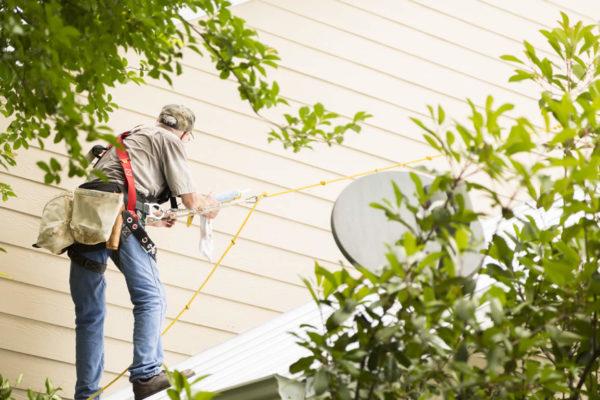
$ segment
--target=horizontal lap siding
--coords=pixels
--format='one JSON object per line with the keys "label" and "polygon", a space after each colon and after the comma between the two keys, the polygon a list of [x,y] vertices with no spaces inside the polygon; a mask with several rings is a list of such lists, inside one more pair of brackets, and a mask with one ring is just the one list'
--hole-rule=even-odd
{"label": "horizontal lap siding", "polygon": [[[27,391],[23,389],[15,388],[13,388],[11,395],[11,396],[17,400],[28,400]],[[38,389],[41,390],[41,387]]]}
{"label": "horizontal lap siding", "polygon": [[[31,354],[37,356],[43,356],[66,363],[73,363],[75,359],[75,350],[73,345],[75,333],[73,329],[63,327],[11,315],[0,314],[0,328],[3,333],[3,348],[18,352]],[[119,373],[122,368],[130,363],[133,352],[132,346],[125,341],[107,337],[105,339],[106,356],[105,369],[113,373]],[[182,354],[167,352],[165,356],[168,363],[182,362],[186,357]],[[48,347],[48,343],[53,344]]]}
{"label": "horizontal lap siding", "polygon": [[[117,133],[139,123],[152,123],[161,106],[171,102],[188,104],[197,114],[196,140],[188,146],[193,173],[202,189],[217,192],[246,187],[256,192],[274,192],[433,154],[408,117],[426,118],[426,104],[443,104],[454,118],[465,116],[467,96],[480,105],[488,93],[519,106],[514,115],[534,113],[536,88],[528,84],[513,85],[506,83],[513,67],[498,58],[501,54],[518,52],[525,37],[538,48],[545,45],[536,32],[556,19],[560,7],[568,7],[573,18],[590,15],[589,21],[598,19],[599,7],[583,0],[533,0],[529,1],[467,0],[448,2],[429,0],[255,0],[234,8],[259,33],[261,39],[278,49],[282,57],[281,66],[269,76],[279,81],[283,94],[294,107],[321,101],[347,119],[360,109],[374,114],[360,134],[349,133],[344,144],[333,148],[317,145],[314,150],[295,154],[265,140],[271,124],[256,115],[238,96],[234,80],[221,80],[210,62],[186,50],[183,72],[172,87],[156,80],[144,86],[124,86],[113,89],[115,101],[123,107],[113,113],[109,124]],[[342,258],[331,237],[329,219],[333,203],[347,181],[263,201],[230,254],[196,302],[164,340],[168,363],[174,363],[229,339],[309,300],[299,277],[311,275],[314,259],[333,269]],[[67,156],[63,147],[49,143],[45,150],[34,148],[19,153],[18,166],[0,175],[0,181],[11,184],[20,197],[0,204],[0,219],[5,227],[0,234],[0,246],[8,251],[0,254],[0,271],[9,274],[11,280],[0,280],[0,373],[14,380],[22,371],[26,376],[20,387],[41,387],[47,375],[64,388],[64,397],[72,397],[74,381],[74,314],[68,286],[68,259],[29,247],[36,237],[42,205],[61,190],[74,188],[81,180],[65,177],[60,186],[45,186],[36,161],[53,156],[64,162]],[[211,268],[198,251],[198,226],[187,228],[180,224],[171,230],[150,230],[159,247],[159,265],[168,296],[167,320],[173,318]],[[106,381],[129,363],[131,351],[132,308],[122,275],[111,263],[107,272]],[[215,257],[225,248],[249,206],[236,206],[223,211],[215,223]],[[266,110],[263,116],[278,122],[289,109]],[[444,167],[443,161],[435,160],[427,165]],[[22,399],[24,392],[17,389],[16,396]]]}
{"label": "horizontal lap siding", "polygon": [[600,3],[595,1],[585,0],[545,0],[545,2],[562,8],[569,11],[571,13],[576,17],[582,18],[586,17],[592,20],[597,21],[600,17]]}
{"label": "horizontal lap siding", "polygon": [[[294,41],[315,50],[333,55],[341,60],[349,61],[362,68],[356,69],[356,73],[364,69],[378,71],[390,87],[389,98],[399,104],[421,107],[425,101],[440,101],[445,102],[457,99],[461,101],[468,96],[478,103],[492,90],[501,99],[517,101],[527,110],[535,105],[535,100],[524,92],[506,88],[507,84],[497,85],[491,78],[481,79],[475,71],[468,74],[458,69],[430,61],[428,57],[414,55],[412,51],[405,51],[400,43],[388,45],[389,39],[371,34],[367,36],[350,31],[353,26],[346,21],[339,21],[339,15],[326,12],[313,17],[310,11],[320,9],[324,3],[310,0],[305,2],[283,1],[272,0],[268,3],[264,3],[264,12],[259,15],[268,16],[255,25],[259,28],[279,37]],[[355,80],[354,85],[362,81],[371,84],[368,80],[354,74],[347,77]],[[305,55],[298,48],[295,54],[299,58]],[[411,86],[416,86],[422,89],[413,91]],[[301,25],[305,28],[300,30],[294,28]],[[287,57],[284,53],[283,58],[285,64]],[[326,69],[319,66],[319,71]],[[273,12],[277,15],[271,19]],[[460,58],[453,61],[460,62]]]}
{"label": "horizontal lap siding", "polygon": [[[72,303],[68,290],[50,289],[33,284],[14,281],[1,281],[0,287],[16,299],[10,306],[4,303],[0,303],[0,313],[8,314],[67,328],[74,328],[74,319],[72,313]],[[165,350],[180,354],[196,353],[224,340],[233,337],[235,333],[204,327],[196,323],[185,322],[177,325],[172,334],[165,338]],[[118,302],[113,299],[109,299],[107,313],[115,323],[106,325],[105,335],[110,338],[128,342],[131,337],[131,330],[133,326],[133,319],[131,313],[131,309],[128,304]],[[203,340],[195,344],[196,348],[191,349],[180,341],[198,330],[202,330]],[[12,252],[21,250],[13,247],[8,247]],[[64,279],[64,276],[60,275],[56,278]],[[52,283],[46,281],[47,285]]]}
{"label": "horizontal lap siding", "polygon": [[[75,380],[74,369],[72,364],[62,362],[45,357],[36,356],[28,353],[22,353],[15,351],[0,349],[0,359],[3,377],[8,379],[12,382],[16,381],[21,374],[24,378],[18,387],[23,388],[30,388],[40,391],[44,391],[44,382],[47,376],[51,376],[55,385],[64,388],[60,393],[67,399],[72,399]],[[101,379],[103,384],[107,383],[117,375],[106,371]],[[116,388],[109,391],[115,391]]]}

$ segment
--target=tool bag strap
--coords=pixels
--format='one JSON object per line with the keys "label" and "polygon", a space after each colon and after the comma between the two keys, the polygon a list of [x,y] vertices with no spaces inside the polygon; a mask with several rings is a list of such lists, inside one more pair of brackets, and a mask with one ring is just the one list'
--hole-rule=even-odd
{"label": "tool bag strap", "polygon": [[116,152],[124,172],[125,182],[127,189],[127,205],[126,209],[137,219],[136,208],[136,198],[135,181],[130,158],[123,140],[130,135],[130,130],[121,134],[117,139],[120,146],[115,147]]}

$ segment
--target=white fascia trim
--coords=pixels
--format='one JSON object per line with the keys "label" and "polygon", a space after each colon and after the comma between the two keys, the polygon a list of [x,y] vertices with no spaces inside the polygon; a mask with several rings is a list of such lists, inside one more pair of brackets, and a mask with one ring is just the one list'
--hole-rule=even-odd
{"label": "white fascia trim", "polygon": [[[202,12],[192,12],[192,11],[188,9],[185,9],[181,10],[180,15],[186,19],[188,21],[194,20],[203,16],[205,14]],[[231,7],[250,1],[251,0],[229,0],[231,4]]]}

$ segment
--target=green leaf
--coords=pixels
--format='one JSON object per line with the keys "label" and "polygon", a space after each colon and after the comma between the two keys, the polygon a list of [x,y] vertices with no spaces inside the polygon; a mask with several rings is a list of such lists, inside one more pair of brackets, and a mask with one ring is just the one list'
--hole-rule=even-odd
{"label": "green leaf", "polygon": [[458,347],[456,352],[454,356],[454,360],[460,362],[467,362],[469,358],[469,354],[466,343],[462,342]]}
{"label": "green leaf", "polygon": [[343,325],[353,314],[355,310],[355,304],[352,300],[348,300],[341,306],[343,307],[333,312],[326,322],[326,328],[329,330],[333,330]]}
{"label": "green leaf", "polygon": [[409,176],[414,185],[417,197],[420,202],[424,202],[426,199],[426,195],[425,190],[420,177],[416,174],[410,171]]}
{"label": "green leaf", "polygon": [[312,364],[314,361],[314,357],[312,356],[308,356],[300,359],[292,364],[289,368],[289,372],[293,374],[295,374],[303,371],[309,369]]}
{"label": "green leaf", "polygon": [[171,400],[181,400],[180,395],[178,391],[174,389],[168,389],[167,392],[167,394]]}
{"label": "green leaf", "polygon": [[379,280],[378,276],[374,273],[372,272],[368,269],[364,267],[359,265],[355,265],[355,268],[367,279],[371,282],[376,284]]}
{"label": "green leaf", "polygon": [[553,138],[549,143],[549,145],[555,145],[560,143],[564,143],[567,141],[571,140],[576,136],[577,132],[575,129],[569,128],[564,128],[563,130],[556,134]]}
{"label": "green leaf", "polygon": [[385,343],[389,342],[392,337],[400,330],[398,326],[397,325],[393,325],[391,326],[385,327],[381,329],[376,332],[376,339],[381,342]]}
{"label": "green leaf", "polygon": [[462,251],[466,250],[469,246],[470,235],[468,230],[462,227],[456,230],[455,239],[459,250]]}
{"label": "green leaf", "polygon": [[462,321],[469,321],[474,318],[475,308],[474,304],[470,301],[466,299],[461,299],[456,302],[454,310],[458,319]]}
{"label": "green leaf", "polygon": [[322,394],[326,392],[329,388],[329,374],[325,369],[321,368],[317,372],[314,377],[313,385],[314,391],[317,396]]}
{"label": "green leaf", "polygon": [[501,58],[500,59],[511,62],[519,63],[522,64],[523,62],[518,58],[512,55],[503,55],[499,57]]}
{"label": "green leaf", "polygon": [[209,400],[213,399],[216,395],[216,393],[209,392],[203,391],[199,391],[194,394],[193,397],[194,400]]}
{"label": "green leaf", "polygon": [[416,253],[418,250],[416,237],[410,232],[406,232],[403,234],[403,238],[402,243],[406,252],[407,255],[410,256]]}
{"label": "green leaf", "polygon": [[440,125],[444,123],[445,119],[445,113],[444,109],[440,106],[438,106],[438,119],[437,121]]}
{"label": "green leaf", "polygon": [[493,297],[494,298],[491,298],[489,302],[490,308],[490,315],[492,319],[493,322],[498,325],[502,323],[504,320],[505,316],[502,304],[497,298]]}
{"label": "green leaf", "polygon": [[509,78],[509,82],[517,82],[529,79],[533,79],[535,76],[535,74],[529,72],[524,70],[516,70],[515,74]]}
{"label": "green leaf", "polygon": [[410,117],[410,120],[422,129],[430,134],[435,135],[435,132],[428,127],[419,119],[414,117]]}
{"label": "green leaf", "polygon": [[547,276],[550,281],[562,287],[572,282],[573,278],[572,267],[566,263],[557,261],[546,261],[543,266],[545,275]]}
{"label": "green leaf", "polygon": [[53,171],[59,171],[62,169],[60,164],[55,158],[51,158],[50,161],[50,166]]}

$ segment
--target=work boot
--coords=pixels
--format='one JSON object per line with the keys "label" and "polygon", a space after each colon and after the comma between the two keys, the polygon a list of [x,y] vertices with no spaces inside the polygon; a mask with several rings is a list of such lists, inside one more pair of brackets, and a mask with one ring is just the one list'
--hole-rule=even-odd
{"label": "work boot", "polygon": [[[135,400],[141,400],[166,389],[171,386],[169,381],[165,372],[162,371],[158,374],[145,380],[139,379],[132,382],[134,395]],[[195,374],[195,372],[191,370],[187,369],[179,372],[187,378],[189,378]]]}

